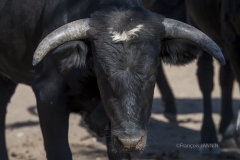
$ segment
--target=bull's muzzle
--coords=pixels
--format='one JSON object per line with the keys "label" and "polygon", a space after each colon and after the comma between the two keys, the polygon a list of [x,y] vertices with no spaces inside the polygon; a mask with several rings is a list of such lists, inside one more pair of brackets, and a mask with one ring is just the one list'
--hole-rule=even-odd
{"label": "bull's muzzle", "polygon": [[135,134],[124,134],[116,136],[115,137],[115,145],[118,151],[123,152],[133,152],[143,150],[145,148],[146,142],[145,134],[137,133]]}
{"label": "bull's muzzle", "polygon": [[143,141],[143,136],[138,136],[136,137],[131,137],[133,138],[125,137],[118,137],[118,139],[122,144],[125,150],[126,149],[130,149],[137,150],[141,149],[141,148]]}

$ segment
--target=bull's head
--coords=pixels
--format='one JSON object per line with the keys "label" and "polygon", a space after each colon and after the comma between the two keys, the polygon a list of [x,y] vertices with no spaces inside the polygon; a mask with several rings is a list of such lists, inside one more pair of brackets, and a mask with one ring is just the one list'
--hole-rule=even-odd
{"label": "bull's head", "polygon": [[35,65],[51,50],[66,42],[74,40],[87,39],[91,42],[91,49],[93,57],[94,68],[102,100],[107,114],[111,122],[111,137],[114,145],[118,151],[134,151],[141,150],[145,147],[146,141],[146,130],[151,111],[154,87],[156,79],[156,73],[159,63],[159,57],[166,62],[177,65],[186,63],[196,58],[199,52],[198,48],[205,50],[222,63],[225,63],[222,53],[216,44],[202,32],[184,23],[174,20],[165,18],[141,8],[126,11],[98,12],[92,15],[92,19],[83,19],[65,25],[49,34],[39,45],[34,54],[33,65]]}

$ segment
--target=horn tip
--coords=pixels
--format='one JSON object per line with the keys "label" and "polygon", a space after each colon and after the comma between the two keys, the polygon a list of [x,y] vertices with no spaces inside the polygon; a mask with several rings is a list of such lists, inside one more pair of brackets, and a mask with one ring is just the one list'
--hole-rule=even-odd
{"label": "horn tip", "polygon": [[39,61],[38,60],[34,58],[32,62],[32,65],[35,66],[37,65]]}
{"label": "horn tip", "polygon": [[219,63],[220,61],[221,65],[225,65],[226,63],[225,59],[223,58],[225,57],[221,57],[219,60]]}

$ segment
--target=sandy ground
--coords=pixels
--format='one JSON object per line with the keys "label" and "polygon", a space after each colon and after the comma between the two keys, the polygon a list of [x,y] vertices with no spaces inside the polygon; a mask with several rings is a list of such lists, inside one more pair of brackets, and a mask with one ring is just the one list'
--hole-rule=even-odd
{"label": "sandy ground", "polygon": [[[221,159],[225,160],[232,159],[238,159],[239,157],[238,151],[234,150],[230,152],[227,150],[222,150],[223,154],[216,156],[204,156],[200,155],[197,148],[192,149],[188,148],[177,148],[176,145],[181,143],[184,144],[197,144],[200,140],[200,132],[202,116],[202,98],[197,83],[196,74],[196,63],[191,64],[183,67],[164,66],[166,74],[172,87],[173,91],[175,95],[178,112],[178,124],[169,123],[162,115],[163,109],[163,105],[161,102],[161,96],[156,87],[154,98],[152,115],[148,129],[147,149],[141,153],[132,155],[133,159],[145,159],[168,160],[172,159],[189,160],[214,160]],[[37,116],[31,113],[35,112],[36,104],[32,89],[24,85],[19,85],[9,104],[8,109],[6,129],[7,146],[9,154],[10,160],[45,160],[45,152],[43,146],[43,141]],[[72,114],[70,118],[69,142],[70,144],[74,160],[103,160],[107,159],[106,150],[104,143],[104,139],[99,139],[91,135],[91,133],[83,126],[80,115]],[[213,116],[214,122],[217,128],[220,120],[219,111],[220,113],[220,92],[218,78],[218,73],[219,65],[215,61],[215,86],[212,94],[213,98]],[[237,85],[235,82],[233,94],[235,109],[239,104],[239,90]]]}

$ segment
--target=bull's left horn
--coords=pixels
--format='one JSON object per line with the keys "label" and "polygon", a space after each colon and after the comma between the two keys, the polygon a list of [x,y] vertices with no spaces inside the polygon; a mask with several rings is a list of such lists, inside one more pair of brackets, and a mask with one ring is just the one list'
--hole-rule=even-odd
{"label": "bull's left horn", "polygon": [[73,40],[80,39],[86,39],[87,37],[87,30],[89,30],[90,26],[89,24],[91,20],[91,19],[87,18],[89,19],[83,19],[71,22],[55,30],[45,37],[40,43],[35,51],[32,63],[34,66],[39,63],[46,54],[51,50],[66,42]]}
{"label": "bull's left horn", "polygon": [[192,41],[196,43],[201,46],[201,48],[210,54],[215,58],[222,64],[225,64],[225,60],[223,55],[220,49],[214,41],[205,34],[199,30],[189,25],[179,21],[171,19],[165,18],[163,22],[162,22],[165,28],[166,33],[165,38],[178,38],[187,39]]}

